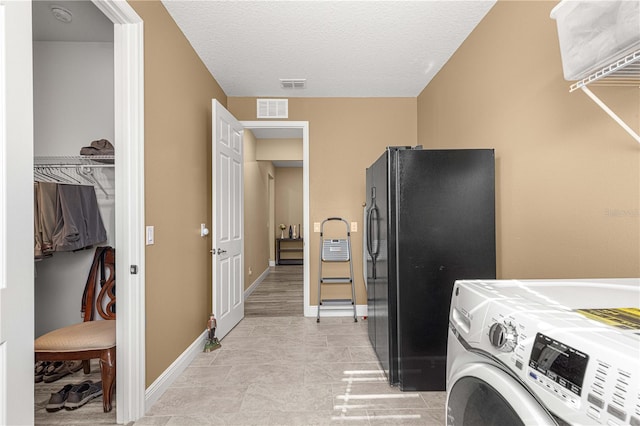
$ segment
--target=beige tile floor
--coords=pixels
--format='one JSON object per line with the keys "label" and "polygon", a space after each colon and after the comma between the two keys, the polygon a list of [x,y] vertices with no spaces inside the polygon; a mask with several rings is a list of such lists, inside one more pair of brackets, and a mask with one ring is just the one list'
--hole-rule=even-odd
{"label": "beige tile floor", "polygon": [[[363,425],[444,425],[444,392],[402,392],[388,385],[369,342],[366,321],[353,322],[352,317],[336,318],[323,317],[319,324],[312,318],[305,318],[289,305],[302,306],[302,266],[273,267],[271,274],[245,302],[246,316],[222,341],[222,348],[210,353],[201,353],[167,391],[135,425],[319,425],[334,424]],[[47,413],[44,408],[51,394],[67,384],[87,379],[81,371],[50,384],[36,383],[35,425],[115,425],[115,411],[103,414],[101,398],[96,398],[78,410]],[[96,363],[89,378],[98,381],[99,375]],[[287,311],[289,316],[277,316]]]}
{"label": "beige tile floor", "polygon": [[444,425],[444,392],[402,392],[387,383],[368,340],[366,321],[353,322],[352,318],[323,318],[318,325],[315,318],[293,317],[248,317],[241,321],[222,341],[222,347],[214,352],[200,354],[167,391],[135,425],[317,425],[334,424],[367,425]]}

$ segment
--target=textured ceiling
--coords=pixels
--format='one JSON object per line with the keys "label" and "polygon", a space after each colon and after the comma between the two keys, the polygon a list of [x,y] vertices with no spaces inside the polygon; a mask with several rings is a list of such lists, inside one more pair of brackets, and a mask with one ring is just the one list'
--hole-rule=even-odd
{"label": "textured ceiling", "polygon": [[[449,1],[232,1],[162,0],[164,5],[217,81],[228,96],[293,97],[415,97],[420,93],[494,4],[495,0]],[[279,79],[307,79],[305,89],[281,89]]]}

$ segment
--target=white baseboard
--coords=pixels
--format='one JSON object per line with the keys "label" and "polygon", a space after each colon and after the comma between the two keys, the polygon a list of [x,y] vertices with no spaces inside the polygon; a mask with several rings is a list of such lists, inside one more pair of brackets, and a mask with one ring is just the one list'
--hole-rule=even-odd
{"label": "white baseboard", "polygon": [[245,290],[244,295],[245,301],[249,296],[258,286],[266,277],[269,273],[269,268],[267,268],[251,285],[250,287]]}
{"label": "white baseboard", "polygon": [[206,329],[150,386],[146,389],[145,396],[145,413],[149,411],[152,405],[157,402],[162,395],[177,378],[203,350],[208,331]]}
{"label": "white baseboard", "polygon": [[[145,413],[149,411],[153,404],[157,402],[164,393],[177,378],[190,364],[203,349],[208,331],[204,330],[202,334],[157,378],[146,390],[145,395]],[[351,307],[336,309],[323,309],[321,313],[321,317],[349,317],[354,314]],[[245,293],[246,298],[268,274],[269,270],[267,268]],[[356,313],[358,317],[362,318],[367,316],[367,305],[356,305]],[[305,310],[305,317],[316,317],[318,307],[317,306],[311,306]]]}
{"label": "white baseboard", "polygon": [[269,266],[271,267],[275,267],[276,265],[275,260],[269,260]]}
{"label": "white baseboard", "polygon": [[[335,308],[326,308],[322,309],[321,313],[321,317],[353,317],[353,311],[352,307],[345,307]],[[367,316],[368,305],[356,305],[356,315],[361,318]],[[305,317],[317,317],[318,307],[319,306],[315,305],[313,306],[309,306],[309,310],[305,310]]]}

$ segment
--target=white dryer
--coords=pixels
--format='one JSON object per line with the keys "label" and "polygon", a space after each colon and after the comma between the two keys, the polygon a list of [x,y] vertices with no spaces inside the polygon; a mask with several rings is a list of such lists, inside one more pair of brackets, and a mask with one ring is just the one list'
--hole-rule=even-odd
{"label": "white dryer", "polygon": [[472,425],[611,425],[625,425],[640,426],[640,278],[599,280],[507,280],[457,281],[453,290],[450,315],[447,362],[447,422],[449,426]]}

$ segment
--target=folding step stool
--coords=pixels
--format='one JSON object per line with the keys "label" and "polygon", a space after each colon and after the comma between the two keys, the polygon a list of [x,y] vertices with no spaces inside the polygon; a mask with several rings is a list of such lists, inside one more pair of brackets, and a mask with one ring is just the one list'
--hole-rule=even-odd
{"label": "folding step stool", "polygon": [[[349,224],[345,219],[337,217],[331,217],[326,219],[321,223],[320,234],[320,256],[319,267],[318,290],[318,301],[317,322],[320,322],[320,314],[321,308],[339,307],[350,303],[353,307],[354,322],[357,322],[356,307],[355,285],[353,278],[353,269],[352,262]],[[326,284],[332,285],[337,284],[351,284],[351,299],[322,299],[321,295],[322,291],[322,286]],[[329,221],[342,221],[346,226],[346,239],[324,239],[324,224]],[[349,277],[323,277],[323,263],[341,262],[349,264]]]}

